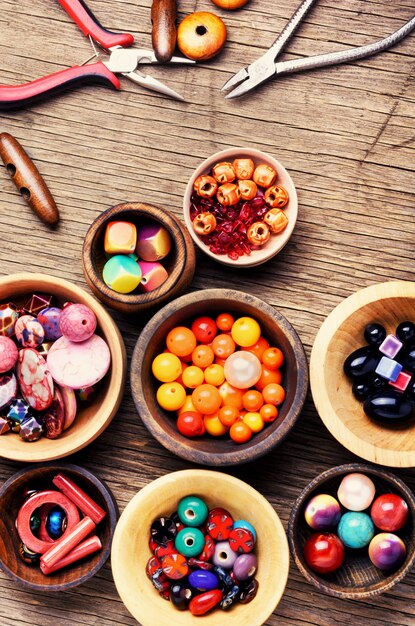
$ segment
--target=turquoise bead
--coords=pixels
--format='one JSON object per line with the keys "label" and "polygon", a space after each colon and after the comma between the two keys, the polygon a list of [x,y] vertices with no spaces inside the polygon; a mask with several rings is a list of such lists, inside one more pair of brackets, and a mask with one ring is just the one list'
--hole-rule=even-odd
{"label": "turquoise bead", "polygon": [[369,544],[375,533],[374,525],[369,515],[365,513],[352,511],[344,514],[341,518],[338,526],[337,533],[339,538],[347,548],[359,549],[364,547]]}
{"label": "turquoise bead", "polygon": [[233,529],[241,528],[249,530],[252,534],[254,539],[255,544],[256,543],[257,537],[257,535],[254,527],[248,521],[244,520],[236,520],[233,525]]}
{"label": "turquoise bead", "polygon": [[178,505],[178,515],[181,521],[185,526],[192,527],[199,527],[206,521],[208,514],[208,508],[203,500],[195,496],[188,496],[182,499],[181,499]]}
{"label": "turquoise bead", "polygon": [[130,256],[122,255],[115,255],[108,260],[104,266],[103,271],[103,279],[107,286],[119,293],[131,293],[139,284],[142,276],[140,267]]}
{"label": "turquoise bead", "polygon": [[175,544],[176,550],[185,557],[195,557],[201,554],[202,550],[203,550],[205,541],[203,533],[198,528],[184,528],[176,535]]}

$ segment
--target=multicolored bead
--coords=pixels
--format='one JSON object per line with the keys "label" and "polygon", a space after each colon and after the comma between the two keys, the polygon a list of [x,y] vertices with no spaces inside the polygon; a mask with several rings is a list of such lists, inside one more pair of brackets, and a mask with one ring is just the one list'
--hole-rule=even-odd
{"label": "multicolored bead", "polygon": [[60,538],[66,529],[67,523],[67,518],[65,513],[62,508],[58,507],[53,507],[47,515],[45,523],[45,527],[48,534],[51,539],[56,540]]}
{"label": "multicolored bead", "polygon": [[41,555],[28,549],[26,545],[22,542],[20,542],[18,550],[21,558],[26,564],[31,565],[36,565],[39,563]]}
{"label": "multicolored bead", "polygon": [[87,306],[83,304],[72,304],[69,306],[65,307],[61,314],[59,322],[59,327],[62,335],[71,342],[83,342],[89,339],[94,334],[97,324],[97,319],[95,313]]}
{"label": "multicolored bead", "polygon": [[21,424],[27,417],[31,415],[31,408],[29,404],[24,400],[20,398],[16,398],[18,399],[13,400],[8,409],[7,414],[7,419],[15,423]]}
{"label": "multicolored bead", "polygon": [[176,552],[165,556],[161,562],[162,568],[163,573],[170,579],[177,580],[184,578],[188,574],[189,568],[185,556]]}
{"label": "multicolored bead", "polygon": [[92,401],[96,395],[97,391],[97,390],[94,386],[90,386],[88,387],[84,387],[77,390],[76,391],[76,395],[80,402],[83,402],[88,403]]}
{"label": "multicolored bead", "polygon": [[124,221],[110,221],[106,227],[104,241],[104,248],[106,253],[111,254],[129,254],[134,252],[136,246],[137,236],[137,227],[132,223]]}
{"label": "multicolored bead", "polygon": [[146,293],[153,291],[162,285],[168,279],[168,272],[162,264],[158,262],[148,262],[139,260],[137,263],[141,271],[141,280],[139,284],[139,290]]}
{"label": "multicolored bead", "polygon": [[31,348],[23,348],[19,353],[17,368],[17,377],[19,384],[20,390],[24,398],[35,411],[42,411],[48,408],[52,402],[54,389],[53,381],[45,360],[37,351]]}
{"label": "multicolored bead", "polygon": [[4,373],[8,371],[14,367],[17,361],[18,355],[18,350],[13,340],[6,336],[0,335],[0,373]]}
{"label": "multicolored bead", "polygon": [[55,386],[52,403],[44,413],[42,417],[45,436],[49,439],[55,439],[61,435],[64,429],[65,415],[63,398],[59,388]]}
{"label": "multicolored bead", "polygon": [[375,370],[376,374],[390,381],[395,382],[397,379],[403,368],[402,364],[396,361],[385,356],[383,356],[380,360]]}
{"label": "multicolored bead", "polygon": [[49,307],[41,310],[38,315],[37,320],[42,326],[44,330],[45,334],[45,339],[48,341],[54,341],[58,339],[62,334],[62,333],[59,327],[59,321],[62,313],[62,309],[57,307]]}
{"label": "multicolored bead", "polygon": [[141,270],[137,262],[128,256],[120,255],[115,255],[106,262],[103,269],[103,279],[107,286],[118,293],[127,294],[125,293],[130,293],[137,288],[141,280]]}
{"label": "multicolored bead", "polygon": [[394,534],[390,533],[380,533],[375,535],[369,545],[369,557],[373,564],[378,568],[385,571],[388,571],[396,569],[401,566],[405,559],[406,555],[406,547],[401,538]]}
{"label": "multicolored bead", "polygon": [[24,315],[17,320],[15,326],[15,334],[19,345],[28,348],[35,348],[42,344],[45,336],[44,330],[43,328],[36,318],[30,315]]}
{"label": "multicolored bead", "polygon": [[33,442],[39,440],[43,433],[43,426],[41,422],[38,417],[31,416],[22,422],[19,433],[20,438],[24,441],[29,442]]}
{"label": "multicolored bead", "polygon": [[249,522],[245,520],[239,519],[241,520],[236,520],[233,525],[233,529],[242,528],[249,530],[252,534],[254,539],[255,544],[256,543],[257,537],[256,531],[253,525]]}
{"label": "multicolored bead", "polygon": [[2,435],[8,432],[11,428],[11,427],[8,421],[2,417],[0,417],[0,435]]}
{"label": "multicolored bead", "polygon": [[15,324],[19,316],[17,308],[13,303],[9,303],[5,304],[0,304],[0,335],[9,337],[13,336]]}
{"label": "multicolored bead", "polygon": [[318,494],[311,499],[306,506],[304,513],[305,519],[308,525],[315,530],[329,530],[337,525],[341,516],[341,510],[339,502],[333,497],[327,494]]}
{"label": "multicolored bead", "polygon": [[137,238],[136,252],[139,258],[145,261],[150,262],[160,261],[168,255],[172,246],[172,239],[167,229],[160,224],[156,223],[157,224],[149,224],[138,229]]}
{"label": "multicolored bead", "polygon": [[5,374],[0,375],[0,410],[2,410],[8,406],[16,398],[17,392],[17,382],[16,377],[13,372]]}

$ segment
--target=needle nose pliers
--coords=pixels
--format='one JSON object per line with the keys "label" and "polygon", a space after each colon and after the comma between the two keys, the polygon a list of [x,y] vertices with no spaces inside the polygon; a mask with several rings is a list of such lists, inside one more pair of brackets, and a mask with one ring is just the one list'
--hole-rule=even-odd
{"label": "needle nose pliers", "polygon": [[[179,100],[183,100],[182,96],[153,77],[144,74],[137,69],[140,64],[154,64],[158,62],[153,51],[149,50],[130,48],[134,42],[133,34],[126,33],[114,33],[107,30],[101,25],[83,0],[58,0],[61,5],[83,32],[110,54],[108,61],[100,61],[90,64],[71,67],[22,85],[10,86],[0,85],[0,110],[4,110],[21,107],[69,88],[75,87],[88,83],[100,83],[116,89],[120,89],[120,82],[116,74],[120,74],[148,89],[156,91]],[[173,56],[168,63],[194,63],[189,59]]]}

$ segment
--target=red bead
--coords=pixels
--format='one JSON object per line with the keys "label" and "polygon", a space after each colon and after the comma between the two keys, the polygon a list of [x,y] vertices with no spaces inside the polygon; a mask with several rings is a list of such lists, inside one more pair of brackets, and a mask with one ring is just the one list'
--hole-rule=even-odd
{"label": "red bead", "polygon": [[180,414],[177,420],[177,428],[180,433],[185,436],[191,438],[200,436],[204,434],[204,426],[202,417],[199,413],[188,411]]}
{"label": "red bead", "polygon": [[161,564],[159,560],[154,556],[152,556],[148,561],[146,567],[146,572],[147,576],[151,579],[154,574],[157,570],[161,568]]}
{"label": "red bead", "polygon": [[209,570],[213,569],[213,564],[207,561],[202,560],[191,557],[188,561],[189,566],[196,569]]}
{"label": "red bead", "polygon": [[323,574],[336,571],[342,564],[345,557],[345,552],[344,545],[336,535],[331,533],[316,533],[311,536],[304,545],[303,552],[306,563],[314,571]]}
{"label": "red bead", "polygon": [[89,556],[102,549],[102,545],[98,536],[94,535],[79,544],[63,558],[58,561],[51,567],[46,567],[41,562],[40,567],[41,571],[46,575],[50,574]]}
{"label": "red bead", "polygon": [[372,505],[370,515],[375,525],[381,530],[390,532],[394,532],[402,528],[407,521],[409,513],[408,505],[401,497],[395,494],[383,494],[376,499]]}
{"label": "red bead", "polygon": [[159,544],[158,544],[151,538],[150,537],[149,543],[149,547],[152,553],[154,554],[155,552],[155,550]]}
{"label": "red bead", "polygon": [[209,515],[207,525],[207,530],[210,536],[216,541],[224,541],[228,539],[230,535],[234,521],[230,515],[225,513],[218,513],[214,515]]}
{"label": "red bead", "polygon": [[168,541],[166,545],[157,545],[154,551],[155,556],[160,560],[164,558],[166,556],[177,552],[173,540],[169,541]]}
{"label": "red bead", "polygon": [[203,615],[209,611],[222,601],[223,595],[222,591],[216,589],[201,594],[196,596],[191,600],[189,605],[189,609],[192,615],[198,616]]}
{"label": "red bead", "polygon": [[253,534],[247,529],[243,528],[236,528],[231,531],[229,538],[229,545],[233,551],[241,554],[244,553],[249,553],[253,551],[255,543]]}
{"label": "red bead", "polygon": [[191,328],[197,340],[201,343],[209,343],[213,340],[217,333],[217,326],[215,322],[212,318],[206,316],[202,316],[197,318],[192,324]]}
{"label": "red bead", "polygon": [[184,556],[178,553],[174,553],[166,556],[162,561],[162,569],[164,574],[170,579],[177,580],[185,577],[188,573],[189,568],[186,560]]}
{"label": "red bead", "polygon": [[97,503],[66,475],[60,473],[54,477],[52,481],[56,487],[70,499],[81,511],[84,515],[90,517],[95,524],[99,524],[103,520],[106,515],[106,511],[100,507]]}
{"label": "red bead", "polygon": [[202,552],[199,557],[201,561],[207,561],[211,559],[215,551],[215,545],[212,538],[208,535],[206,535],[205,538],[205,544]]}

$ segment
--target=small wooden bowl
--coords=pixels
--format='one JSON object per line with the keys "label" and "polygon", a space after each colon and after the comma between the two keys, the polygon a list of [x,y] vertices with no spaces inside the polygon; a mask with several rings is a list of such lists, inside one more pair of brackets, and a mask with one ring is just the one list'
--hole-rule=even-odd
{"label": "small wooden bowl", "polygon": [[[216,153],[205,160],[197,167],[187,184],[183,201],[184,220],[188,230],[195,244],[206,254],[216,261],[225,265],[238,268],[257,266],[269,260],[282,250],[290,238],[296,223],[298,212],[298,202],[296,189],[292,179],[288,172],[281,163],[271,156],[253,148],[230,148]],[[283,209],[289,220],[288,224],[282,232],[271,236],[268,242],[258,250],[252,251],[250,255],[244,255],[235,260],[230,259],[226,254],[217,255],[210,251],[209,246],[195,233],[190,216],[190,204],[194,183],[197,177],[203,174],[209,174],[215,164],[222,161],[232,161],[237,158],[245,158],[253,158],[256,165],[264,163],[272,166],[279,174],[275,184],[280,184],[288,191],[289,201]]]}
{"label": "small wooden bowl", "polygon": [[[202,465],[223,466],[235,465],[251,461],[265,454],[281,442],[293,427],[303,407],[307,393],[308,377],[307,361],[301,341],[292,326],[281,313],[259,299],[243,292],[224,289],[209,289],[187,294],[165,306],[149,322],[143,330],[136,344],[131,365],[131,391],[137,410],[146,427],[159,442],[172,452],[185,459]],[[155,356],[164,350],[166,337],[169,331],[176,326],[189,324],[196,316],[209,315],[215,316],[224,311],[229,312],[236,317],[251,316],[259,322],[264,336],[274,345],[280,347],[285,357],[285,371],[283,383],[286,391],[286,397],[275,422],[268,424],[246,444],[235,444],[229,437],[223,438],[204,437],[193,439],[186,438],[177,431],[175,414],[164,411],[156,401],[157,382],[152,373],[151,365]]]}
{"label": "small wooden bowl", "polygon": [[321,327],[314,342],[310,363],[310,375],[311,389],[315,405],[322,420],[330,432],[342,445],[363,459],[391,467],[415,467],[415,423],[404,429],[388,428],[374,422],[365,415],[362,404],[353,396],[351,383],[343,371],[343,364],[347,356],[358,348],[366,344],[363,335],[364,327],[371,322],[378,322],[384,325],[388,333],[394,333],[397,325],[403,321],[411,319],[415,322],[415,282],[394,281],[373,285],[357,292],[339,304],[329,315]]}
{"label": "small wooden bowl", "polygon": [[[194,274],[196,261],[194,246],[187,231],[180,222],[171,212],[153,205],[139,202],[118,204],[108,209],[99,215],[91,225],[85,237],[82,254],[82,262],[85,278],[92,291],[100,300],[113,309],[126,313],[137,313],[161,305],[179,295],[190,285]],[[121,294],[109,288],[103,280],[102,275],[103,268],[107,260],[104,250],[104,240],[106,225],[113,220],[123,220],[132,222],[138,227],[153,222],[161,223],[169,232],[172,238],[173,245],[169,255],[161,261],[168,273],[168,278],[159,288],[147,293],[133,292],[129,294]]]}
{"label": "small wooden bowl", "polygon": [[178,611],[171,603],[161,598],[146,575],[145,568],[151,553],[148,546],[151,522],[160,516],[170,514],[176,510],[179,500],[188,495],[197,495],[205,501],[209,508],[222,507],[228,509],[235,519],[247,519],[256,527],[257,537],[256,552],[258,559],[258,572],[256,576],[259,586],[257,595],[251,603],[245,605],[237,604],[222,619],[222,610],[214,610],[203,617],[203,626],[216,626],[223,621],[228,626],[262,626],[275,609],[280,600],[287,582],[289,566],[289,555],[288,544],[284,529],[278,516],[268,501],[257,491],[239,479],[222,473],[198,469],[178,471],[161,477],[144,487],[129,503],[122,514],[116,528],[112,549],[111,563],[115,583],[120,596],[129,611],[142,626],[154,626],[156,614],[158,624],[173,624],[177,626],[192,626],[196,620],[189,611]]}
{"label": "small wooden bowl", "polygon": [[[342,598],[361,599],[378,595],[387,591],[404,578],[415,562],[415,496],[402,480],[382,469],[363,464],[355,463],[332,468],[318,476],[301,492],[291,511],[288,527],[288,535],[292,555],[298,568],[305,578],[319,589],[330,595]],[[396,533],[405,542],[407,549],[406,559],[400,568],[392,573],[383,572],[374,566],[369,558],[367,549],[358,550],[346,549],[346,559],[342,566],[334,573],[327,575],[320,575],[309,568],[303,557],[303,547],[306,541],[315,531],[309,527],[304,518],[304,508],[313,496],[322,493],[331,495],[337,499],[337,491],[343,476],[353,472],[363,473],[371,478],[376,487],[376,497],[385,493],[393,493],[399,495],[407,502],[409,509],[409,519],[404,528]]]}
{"label": "small wooden bowl", "polygon": [[[106,484],[89,471],[76,465],[65,463],[50,463],[40,466],[30,466],[16,473],[4,483],[0,490],[0,509],[2,513],[0,517],[0,568],[15,581],[33,590],[46,591],[63,591],[81,584],[96,574],[103,566],[109,557],[112,539],[118,516],[118,507],[113,495]],[[107,512],[106,518],[97,526],[96,533],[102,542],[102,550],[79,562],[45,577],[38,566],[26,564],[19,556],[18,551],[20,540],[15,525],[17,514],[24,500],[22,494],[26,488],[43,489],[55,489],[51,479],[61,471],[70,478]]]}
{"label": "small wooden bowl", "polygon": [[123,395],[126,375],[126,354],[123,340],[115,323],[106,311],[93,297],[77,286],[63,279],[42,274],[21,273],[0,278],[0,302],[13,302],[23,306],[33,293],[53,294],[61,305],[68,300],[85,304],[93,310],[98,320],[97,333],[103,337],[109,346],[111,357],[111,367],[99,387],[99,391],[93,401],[79,410],[73,425],[58,438],[53,440],[44,437],[33,443],[24,442],[17,434],[8,433],[0,437],[0,457],[25,462],[41,462],[61,458],[78,451],[93,441],[107,428],[118,409]]}

